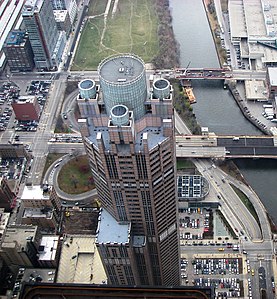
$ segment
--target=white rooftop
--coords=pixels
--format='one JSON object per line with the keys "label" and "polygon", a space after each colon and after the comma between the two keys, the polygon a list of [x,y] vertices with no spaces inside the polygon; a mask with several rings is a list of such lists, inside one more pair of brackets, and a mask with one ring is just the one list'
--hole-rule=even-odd
{"label": "white rooftop", "polygon": [[131,223],[124,224],[118,223],[115,218],[108,213],[105,209],[102,209],[100,213],[99,214],[98,231],[97,242],[100,243],[129,243]]}
{"label": "white rooftop", "polygon": [[58,246],[59,236],[43,236],[41,240],[40,246],[44,247],[42,252],[41,250],[39,253],[39,258],[37,259],[47,261],[55,260]]}
{"label": "white rooftop", "polygon": [[49,199],[49,192],[45,193],[44,194],[43,190],[40,185],[36,185],[34,186],[25,186],[23,190],[23,192],[21,198],[22,200],[39,199],[37,200],[44,199]]}
{"label": "white rooftop", "polygon": [[269,79],[271,86],[277,86],[277,67],[273,68],[275,67],[269,67],[268,70]]}

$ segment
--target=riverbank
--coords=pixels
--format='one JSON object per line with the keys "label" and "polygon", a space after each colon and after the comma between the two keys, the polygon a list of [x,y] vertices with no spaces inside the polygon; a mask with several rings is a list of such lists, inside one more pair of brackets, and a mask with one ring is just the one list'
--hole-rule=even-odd
{"label": "riverbank", "polygon": [[218,60],[221,67],[226,63],[226,50],[221,47],[220,32],[219,24],[218,23],[216,13],[214,7],[213,1],[211,0],[202,0],[205,11],[209,25],[211,33],[213,38]]}

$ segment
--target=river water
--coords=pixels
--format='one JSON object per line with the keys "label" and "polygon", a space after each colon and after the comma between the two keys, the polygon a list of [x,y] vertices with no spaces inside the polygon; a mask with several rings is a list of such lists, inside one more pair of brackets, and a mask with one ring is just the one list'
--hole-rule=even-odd
{"label": "river water", "polygon": [[[173,21],[172,23],[176,39],[180,45],[180,62],[182,67],[208,67],[215,68],[219,67],[219,63],[214,43],[204,8],[202,0],[170,0],[170,5]],[[226,134],[230,135],[235,134],[263,135],[258,129],[245,119],[230,93],[224,89],[222,81],[212,81],[194,80],[192,84],[197,101],[193,106],[194,111],[198,122],[201,126],[208,126],[210,131],[220,134]],[[274,222],[277,223],[277,202],[274,195],[277,194],[277,160],[246,160],[241,159],[236,161],[243,175],[260,197]]]}

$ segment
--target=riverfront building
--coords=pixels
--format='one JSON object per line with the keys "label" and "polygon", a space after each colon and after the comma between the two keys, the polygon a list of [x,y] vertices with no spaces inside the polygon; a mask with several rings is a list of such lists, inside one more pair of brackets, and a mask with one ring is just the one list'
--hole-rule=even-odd
{"label": "riverfront building", "polygon": [[96,242],[108,279],[108,284],[121,285],[154,285],[175,286],[180,284],[178,230],[177,224],[177,204],[174,129],[174,121],[172,105],[172,87],[166,79],[159,79],[154,82],[152,89],[148,90],[145,70],[143,61],[138,57],[130,55],[121,55],[106,59],[99,65],[100,89],[95,96],[87,101],[86,118],[80,119],[79,122],[99,198],[103,208],[99,215],[99,219]]}
{"label": "riverfront building", "polygon": [[246,59],[250,64],[251,69],[260,69],[269,66],[277,66],[277,57],[276,52],[277,48],[276,41],[277,32],[276,21],[277,8],[276,4],[276,0],[269,0],[265,1],[261,0],[254,1],[232,0],[228,0],[228,9],[230,25],[230,34],[232,43],[240,47],[241,58]]}
{"label": "riverfront building", "polygon": [[40,0],[27,0],[23,8],[22,13],[24,24],[28,33],[34,55],[34,59],[35,63],[37,69],[42,70],[48,70],[56,67],[59,62],[60,57],[56,54],[60,52],[58,48],[63,46],[60,36],[62,34],[58,30],[54,16],[53,9],[50,1]]}

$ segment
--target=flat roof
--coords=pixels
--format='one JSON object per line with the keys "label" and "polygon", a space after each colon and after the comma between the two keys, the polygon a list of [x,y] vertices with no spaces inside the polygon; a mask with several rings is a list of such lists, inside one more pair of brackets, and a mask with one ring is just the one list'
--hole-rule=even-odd
{"label": "flat roof", "polygon": [[57,250],[58,246],[59,236],[54,236],[50,235],[52,236],[43,236],[40,243],[39,248],[39,255],[38,259],[41,261],[48,261],[55,260],[56,258]]}
{"label": "flat roof", "polygon": [[267,35],[264,20],[263,11],[262,7],[261,0],[253,0],[249,1],[243,1],[245,18],[246,19],[247,31],[249,36],[263,36]]}
{"label": "flat roof", "polygon": [[52,218],[53,210],[53,209],[49,207],[45,207],[43,208],[24,208],[24,209],[23,213],[22,218],[48,218],[48,219]]}
{"label": "flat roof", "polygon": [[101,260],[95,245],[95,237],[91,235],[86,235],[82,236],[78,235],[66,235],[64,238],[61,253],[58,270],[57,281],[59,283],[77,283],[94,284],[101,283],[107,279]]}
{"label": "flat roof", "polygon": [[37,231],[37,226],[27,225],[11,225],[6,228],[6,229],[5,233],[2,238],[3,244],[2,242],[2,247],[9,247],[16,242],[22,247],[25,247],[26,243],[32,239],[33,240],[35,239]]}
{"label": "flat roof", "polygon": [[[42,189],[40,185],[35,185],[33,186],[25,186],[23,190],[21,198],[23,200],[38,199],[49,199],[50,192],[43,192],[43,187]],[[49,188],[51,188],[50,186]]]}
{"label": "flat roof", "polygon": [[243,0],[229,0],[228,5],[228,9],[230,24],[232,37],[247,37],[247,32],[244,23],[243,3]]}
{"label": "flat roof", "polygon": [[208,182],[203,176],[199,175],[178,175],[177,180],[177,188],[178,198],[181,199],[198,199],[196,198],[201,199],[207,195],[209,191],[209,184]]}
{"label": "flat roof", "polygon": [[65,21],[67,14],[68,13],[67,10],[53,10],[54,15],[56,23],[57,22],[61,22]]}
{"label": "flat roof", "polygon": [[95,86],[95,82],[94,81],[89,79],[84,79],[86,80],[82,80],[79,84],[79,88],[81,88],[85,90],[89,89],[94,86]]}
{"label": "flat roof", "polygon": [[[149,149],[153,149],[153,148],[167,139],[168,138],[164,136],[164,128],[162,123],[160,127],[148,127],[144,128],[141,132],[137,132],[136,136],[135,147],[136,151],[143,150],[143,140],[146,140],[148,144]],[[111,145],[109,142],[110,138],[109,137],[109,133],[107,127],[95,127],[92,125],[88,127],[89,129],[90,136],[88,136],[89,140],[95,144],[97,144],[97,139],[99,139],[102,135],[105,146],[107,150],[111,149]],[[118,151],[121,151],[122,153],[127,152],[130,150],[128,145],[120,144],[116,146],[118,147]],[[162,119],[164,120],[162,121],[166,123],[166,119]],[[172,121],[173,120],[168,120],[168,122]],[[144,117],[148,117],[147,115]]]}
{"label": "flat roof", "polygon": [[6,45],[19,45],[25,42],[26,40],[25,36],[25,32],[24,31],[16,30],[12,30],[14,31],[10,31],[6,40]]}
{"label": "flat roof", "polygon": [[246,99],[249,100],[267,100],[268,98],[267,93],[267,89],[263,80],[256,80],[254,81],[250,80],[246,80],[245,83]]}
{"label": "flat roof", "polygon": [[136,79],[140,75],[144,72],[144,65],[143,61],[139,58],[135,56],[126,54],[126,55],[119,56],[109,57],[101,62],[98,68],[99,76],[106,81],[118,84],[132,81]]}
{"label": "flat roof", "polygon": [[100,212],[99,216],[98,229],[97,239],[97,243],[124,243],[122,244],[129,243],[129,241],[131,224],[130,223],[126,223],[122,224],[117,222],[115,218],[111,215],[104,209],[103,208]]}
{"label": "flat roof", "polygon": [[25,14],[25,13],[28,14],[33,14],[35,12],[39,12],[41,8],[44,1],[45,0],[26,0],[25,5],[23,7],[22,13]]}
{"label": "flat roof", "polygon": [[277,86],[277,67],[269,67],[268,70],[269,79],[271,86]]}

